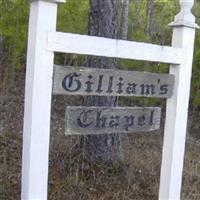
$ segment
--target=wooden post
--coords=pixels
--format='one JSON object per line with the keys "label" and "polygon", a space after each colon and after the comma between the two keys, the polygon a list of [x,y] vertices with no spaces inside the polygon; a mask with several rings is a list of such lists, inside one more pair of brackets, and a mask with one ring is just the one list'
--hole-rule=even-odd
{"label": "wooden post", "polygon": [[29,34],[28,41],[28,49],[27,62],[26,77],[25,100],[24,126],[23,137],[23,147],[22,170],[22,189],[21,200],[47,200],[48,167],[49,142],[50,128],[50,110],[51,106],[52,84],[53,64],[54,53],[46,50],[47,40],[47,35],[48,31],[56,31],[57,5],[58,2],[64,2],[64,0],[32,0],[30,8]]}
{"label": "wooden post", "polygon": [[192,66],[193,54],[195,31],[196,26],[195,21],[195,17],[192,15],[191,10],[194,4],[194,0],[180,0],[181,10],[179,14],[175,16],[175,21],[170,24],[173,28],[173,32],[172,47],[179,47],[185,49],[185,59],[183,63],[179,65],[171,65],[170,69],[170,73],[175,76],[175,84],[174,95],[167,100],[166,117],[163,152],[162,158],[161,175],[159,197],[160,200],[179,200],[181,191],[182,177],[184,157],[185,144],[186,136],[186,129],[187,119],[190,88]]}

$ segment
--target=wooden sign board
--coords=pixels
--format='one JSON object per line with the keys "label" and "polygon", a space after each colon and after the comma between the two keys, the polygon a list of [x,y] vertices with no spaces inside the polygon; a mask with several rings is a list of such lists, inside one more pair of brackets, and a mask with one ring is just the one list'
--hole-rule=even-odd
{"label": "wooden sign board", "polygon": [[100,134],[123,133],[131,133],[138,132],[151,131],[159,129],[160,125],[160,121],[161,109],[157,107],[98,107],[87,107],[81,106],[79,107],[71,106],[66,108],[66,114],[65,135],[79,135]]}
{"label": "wooden sign board", "polygon": [[72,95],[86,95],[109,96],[135,96],[154,97],[167,98],[171,97],[173,93],[174,77],[173,75],[165,74],[156,74],[147,72],[127,71],[123,70],[103,69],[80,67],[56,66],[55,67],[54,75],[53,94]]}

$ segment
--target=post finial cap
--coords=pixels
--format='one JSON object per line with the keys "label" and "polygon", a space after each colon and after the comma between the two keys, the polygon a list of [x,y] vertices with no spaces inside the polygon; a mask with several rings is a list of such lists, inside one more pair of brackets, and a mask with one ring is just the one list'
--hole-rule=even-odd
{"label": "post finial cap", "polygon": [[199,28],[199,27],[195,22],[195,18],[191,11],[192,8],[194,4],[194,0],[180,0],[180,5],[181,9],[179,13],[175,16],[175,18],[174,22],[173,22],[168,25],[173,26],[184,26],[192,28]]}

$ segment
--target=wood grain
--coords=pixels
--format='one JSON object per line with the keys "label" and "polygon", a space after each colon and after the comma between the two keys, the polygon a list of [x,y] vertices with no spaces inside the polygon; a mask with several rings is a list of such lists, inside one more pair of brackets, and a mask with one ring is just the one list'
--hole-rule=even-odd
{"label": "wood grain", "polygon": [[184,61],[185,51],[180,48],[171,47],[167,46],[163,46],[147,43],[131,41],[112,39],[101,37],[82,35],[69,33],[57,32],[49,32],[48,37],[48,41],[47,48],[49,51],[67,53],[71,53],[87,55],[103,56],[108,57],[125,59],[140,60],[156,62],[176,64],[180,64]]}
{"label": "wood grain", "polygon": [[71,106],[66,108],[66,118],[65,120],[66,124],[65,135],[81,135],[104,134],[109,134],[118,132],[119,133],[131,133],[138,132],[151,131],[159,129],[160,125],[160,121],[161,109],[157,107],[87,107],[81,106],[79,107]]}
{"label": "wood grain", "polygon": [[174,77],[173,75],[165,74],[158,74],[146,72],[130,71],[121,70],[105,69],[90,68],[82,67],[71,67],[54,65],[54,73],[53,94],[70,95],[86,95],[109,96],[135,96],[152,97],[167,98],[171,97],[173,93]]}

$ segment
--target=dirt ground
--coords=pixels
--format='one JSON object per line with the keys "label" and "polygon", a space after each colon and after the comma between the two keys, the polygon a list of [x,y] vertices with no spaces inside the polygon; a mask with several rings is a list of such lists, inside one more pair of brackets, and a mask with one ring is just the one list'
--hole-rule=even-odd
{"label": "dirt ground", "polygon": [[[124,161],[105,166],[100,163],[93,164],[86,160],[83,152],[79,146],[80,137],[68,137],[64,136],[64,107],[69,103],[66,97],[54,97],[52,103],[52,116],[50,149],[49,172],[49,184],[48,199],[53,200],[138,200],[144,199],[149,200],[158,199],[158,194],[163,137],[163,133],[146,134],[135,134],[123,135],[124,157]],[[20,199],[21,169],[22,136],[23,120],[24,84],[23,71],[17,74],[14,88],[6,93],[1,92],[0,120],[0,200],[13,200]],[[190,133],[187,138],[182,191],[182,200],[199,200],[200,198],[200,139],[198,135],[198,125],[197,123],[194,133]],[[74,104],[78,104],[79,98],[70,99]]]}

